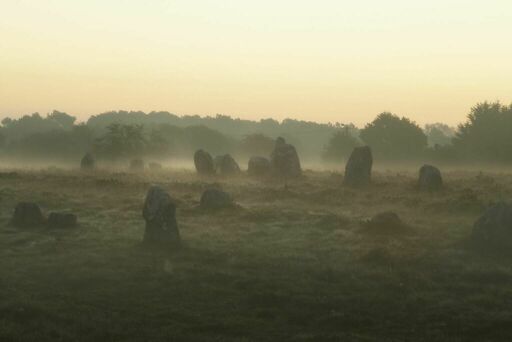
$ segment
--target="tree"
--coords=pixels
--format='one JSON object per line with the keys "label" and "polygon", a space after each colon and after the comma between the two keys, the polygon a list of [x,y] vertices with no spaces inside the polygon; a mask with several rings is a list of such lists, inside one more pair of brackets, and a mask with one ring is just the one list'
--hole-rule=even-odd
{"label": "tree", "polygon": [[275,140],[263,134],[257,133],[259,134],[250,134],[245,136],[240,143],[240,152],[247,156],[270,156],[275,144]]}
{"label": "tree", "polygon": [[95,149],[98,155],[114,159],[135,157],[136,156],[140,156],[143,152],[147,144],[142,125],[130,125],[112,124],[107,127],[107,133],[95,141]]}
{"label": "tree", "polygon": [[340,162],[346,159],[350,154],[354,148],[360,144],[358,140],[351,132],[350,127],[344,127],[333,134],[324,148],[323,157],[324,161],[335,162]]}
{"label": "tree", "polygon": [[70,129],[73,127],[74,123],[76,120],[76,118],[67,114],[68,113],[61,112],[54,110],[53,112],[47,115],[47,120],[49,120],[53,121],[58,124],[61,128],[66,129]]}
{"label": "tree", "polygon": [[147,150],[147,154],[161,156],[170,154],[171,149],[171,144],[164,134],[162,130],[157,128],[153,128],[150,133],[149,136]]}
{"label": "tree", "polygon": [[385,112],[378,115],[372,122],[368,124],[361,130],[360,135],[361,140],[371,147],[376,158],[391,159],[398,160],[418,157],[423,154],[427,147],[427,137],[419,126],[414,122],[404,117],[401,118],[389,112]]}
{"label": "tree", "polygon": [[205,126],[191,126],[184,128],[185,135],[188,139],[188,141],[193,150],[200,149],[205,149],[209,152],[215,154],[223,154],[231,152],[233,145],[233,141],[223,134],[218,131],[209,128]]}
{"label": "tree", "polygon": [[445,124],[441,123],[435,123],[433,124],[427,124],[424,130],[426,135],[427,135],[429,147],[433,147],[437,145],[442,146],[448,145],[452,143],[452,139],[455,134],[455,130],[451,127]]}
{"label": "tree", "polygon": [[512,161],[512,129],[512,105],[507,106],[497,102],[490,103],[489,102],[480,103],[473,107],[467,117],[467,121],[459,126],[453,141],[455,149],[459,154],[466,158],[501,162]]}

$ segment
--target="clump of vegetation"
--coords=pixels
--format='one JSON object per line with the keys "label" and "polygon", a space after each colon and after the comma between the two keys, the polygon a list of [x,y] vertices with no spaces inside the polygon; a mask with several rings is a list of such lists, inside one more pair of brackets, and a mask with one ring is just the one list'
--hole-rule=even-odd
{"label": "clump of vegetation", "polygon": [[361,140],[372,148],[376,159],[393,160],[404,160],[417,159],[423,155],[427,147],[427,137],[423,131],[417,124],[405,117],[401,118],[391,113],[386,112],[378,115],[372,122],[368,124],[362,129],[360,134]]}
{"label": "clump of vegetation", "polygon": [[349,127],[344,127],[337,131],[332,135],[327,144],[324,148],[323,155],[323,160],[331,162],[341,162],[347,160],[354,148],[360,145],[360,143],[356,137],[353,134]]}
{"label": "clump of vegetation", "polygon": [[110,112],[93,116],[85,123],[76,123],[76,117],[55,110],[44,117],[37,113],[26,115],[18,119],[4,118],[0,127],[0,155],[13,158],[65,160],[76,162],[84,153],[94,150],[100,158],[111,160],[144,156],[152,159],[173,158],[189,158],[197,149],[205,149],[214,155],[230,154],[237,158],[249,159],[254,156],[269,157],[276,139],[281,136],[294,145],[301,159],[305,161],[322,161],[340,163],[346,160],[353,148],[363,144],[372,147],[375,160],[392,162],[429,160],[455,163],[481,161],[491,163],[508,163],[512,162],[512,107],[497,102],[491,103],[485,102],[476,105],[471,110],[466,121],[455,130],[445,124],[437,123],[426,125],[424,131],[412,120],[387,112],[382,113],[360,130],[351,124],[334,123],[324,124],[286,119],[281,122],[271,119],[253,121],[236,119],[223,115],[213,117],[185,116],[181,117],[165,112]]}
{"label": "clump of vegetation", "polygon": [[456,132],[454,128],[442,123],[435,123],[433,124],[427,124],[424,130],[426,135],[427,135],[429,147],[434,148],[437,146],[441,147],[451,145],[453,137],[454,137]]}

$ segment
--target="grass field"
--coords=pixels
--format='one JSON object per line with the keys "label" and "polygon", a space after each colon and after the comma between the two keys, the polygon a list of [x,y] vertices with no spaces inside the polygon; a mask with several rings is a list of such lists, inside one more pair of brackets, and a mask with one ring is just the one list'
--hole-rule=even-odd
{"label": "grass field", "polygon": [[[504,254],[477,251],[468,243],[473,223],[487,205],[499,199],[512,199],[512,174],[450,171],[444,174],[446,188],[439,193],[420,193],[415,189],[416,173],[383,171],[374,173],[373,184],[369,189],[357,190],[343,187],[341,174],[308,170],[302,179],[287,183],[252,180],[244,175],[234,179],[201,179],[192,172],[167,170],[157,173],[136,174],[102,171],[92,174],[83,174],[77,171],[53,169],[0,174],[0,341],[353,341],[512,341],[512,257]],[[180,251],[165,253],[145,249],[140,246],[144,228],[141,212],[145,192],[152,183],[161,184],[178,202],[178,222],[184,245]],[[15,204],[24,200],[36,201],[46,213],[52,210],[70,210],[79,216],[79,227],[73,230],[17,229],[8,226]],[[411,227],[408,234],[374,234],[362,229],[361,222],[375,214],[392,209]],[[202,191],[213,184],[231,193],[240,207],[213,212],[205,212],[197,208]]]}

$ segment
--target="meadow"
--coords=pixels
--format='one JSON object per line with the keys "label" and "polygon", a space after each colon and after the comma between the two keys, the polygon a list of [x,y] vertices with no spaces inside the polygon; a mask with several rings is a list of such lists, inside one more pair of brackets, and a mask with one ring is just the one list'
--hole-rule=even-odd
{"label": "meadow", "polygon": [[[170,169],[140,174],[108,170],[84,173],[73,169],[4,170],[0,175],[0,341],[479,341],[506,341],[512,339],[512,256],[498,251],[475,249],[469,241],[473,223],[491,202],[512,199],[512,173],[497,171],[487,172],[451,170],[443,173],[445,188],[437,193],[421,193],[416,189],[417,171],[376,170],[373,174],[373,185],[364,189],[354,189],[343,186],[343,173],[306,170],[300,179],[286,182],[252,179],[245,174],[232,178],[201,178],[191,171]],[[145,193],[151,184],[160,184],[178,203],[177,217],[183,245],[180,250],[165,252],[141,247],[144,225],[141,212]],[[70,230],[18,229],[8,225],[17,202],[36,201],[47,214],[50,210],[69,211],[78,214],[79,226]],[[219,187],[232,194],[238,207],[215,211],[201,210],[198,206],[202,191],[211,186]],[[395,211],[409,228],[406,232],[394,233],[365,230],[363,223],[378,212]]]}

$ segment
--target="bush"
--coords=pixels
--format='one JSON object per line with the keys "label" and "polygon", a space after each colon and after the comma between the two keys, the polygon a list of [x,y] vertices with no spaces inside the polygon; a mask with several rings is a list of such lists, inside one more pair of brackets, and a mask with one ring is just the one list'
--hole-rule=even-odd
{"label": "bush", "polygon": [[239,150],[240,154],[250,157],[253,156],[269,156],[272,152],[275,145],[275,140],[269,137],[262,134],[251,134],[244,137],[241,141],[239,146]]}
{"label": "bush", "polygon": [[341,162],[349,157],[354,148],[360,144],[357,138],[353,136],[348,127],[344,127],[344,128],[334,133],[329,140],[327,144],[324,148],[323,155],[323,160],[330,162]]}
{"label": "bush", "polygon": [[368,124],[361,130],[360,135],[361,140],[371,147],[376,159],[402,160],[421,157],[424,153],[427,147],[427,138],[422,129],[414,122],[404,117],[401,118],[391,113],[384,112],[378,115],[374,121]]}
{"label": "bush", "polygon": [[454,146],[457,152],[466,159],[505,162],[512,161],[512,129],[512,105],[508,106],[502,105],[498,102],[490,103],[485,102],[476,105],[471,110],[466,123],[460,125],[453,141]]}

